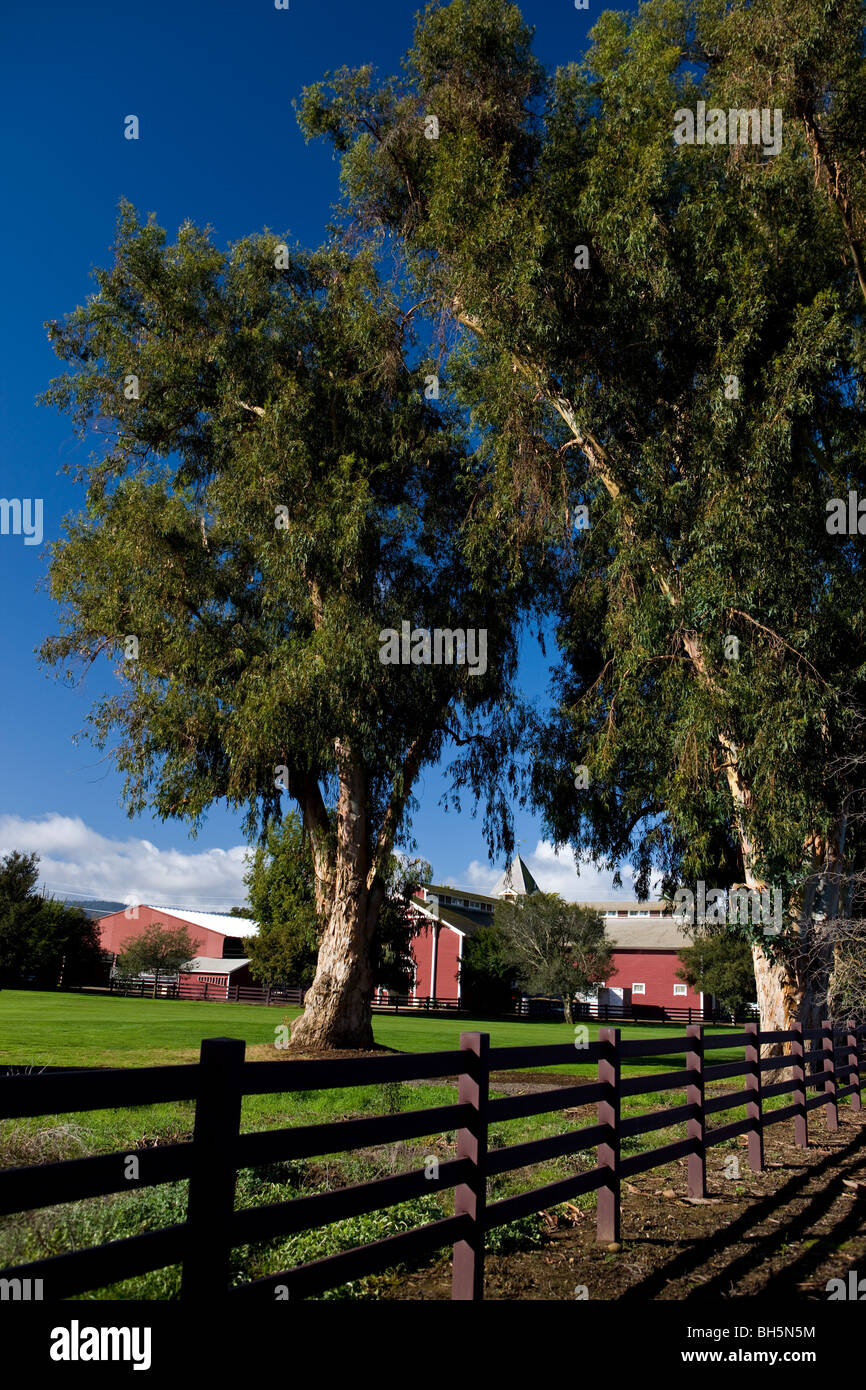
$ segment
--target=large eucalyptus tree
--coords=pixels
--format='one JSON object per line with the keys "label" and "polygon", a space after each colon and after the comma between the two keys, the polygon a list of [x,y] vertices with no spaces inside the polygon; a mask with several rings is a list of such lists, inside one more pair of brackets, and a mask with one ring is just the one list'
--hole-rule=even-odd
{"label": "large eucalyptus tree", "polygon": [[[468,570],[463,551],[491,501],[482,463],[468,453],[451,413],[433,398],[413,342],[413,311],[378,279],[370,257],[332,249],[304,255],[270,234],[249,237],[223,252],[207,233],[186,224],[174,242],[122,206],[112,267],[96,272],[97,293],[49,332],[68,369],[46,393],[98,447],[83,475],[87,504],[53,548],[49,585],[62,610],[62,632],[45,643],[43,657],[64,670],[114,656],[119,689],[97,701],[90,730],[124,771],[127,809],[199,822],[217,799],[246,809],[251,833],[278,815],[284,791],[298,805],[312,850],[321,938],[316,975],[293,1037],[309,1046],[370,1046],[370,956],[395,844],[408,841],[413,789],[422,768],[455,744],[454,782],[483,798],[492,844],[509,843],[508,770],[520,717],[513,684],[519,608],[528,593],[493,547]],[[430,629],[475,636],[442,644],[440,665],[423,634]],[[398,660],[385,663],[388,628],[399,633]]]}
{"label": "large eucalyptus tree", "polygon": [[[420,291],[438,308],[460,402],[473,415],[502,500],[495,525],[510,536],[558,512],[564,529],[558,709],[537,744],[535,791],[552,833],[615,865],[632,858],[642,890],[659,867],[669,890],[679,879],[785,887],[795,914],[780,939],[754,932],[754,955],[764,1027],[782,1027],[812,1008],[803,944],[821,878],[829,911],[840,868],[863,857],[862,833],[845,834],[845,783],[827,770],[848,735],[848,706],[864,684],[863,539],[827,528],[827,505],[864,482],[864,348],[861,249],[864,132],[862,14],[858,6],[805,0],[758,0],[744,5],[651,0],[636,15],[603,13],[584,61],[544,72],[517,7],[499,0],[455,0],[424,12],[400,77],[381,81],[370,68],[334,73],[306,90],[299,115],[307,136],[326,135],[342,154],[346,214],[360,237],[397,239]],[[686,109],[702,135],[715,109],[712,140],[685,143]],[[781,116],[780,143],[753,138],[766,108],[768,130]],[[567,543],[577,506],[587,506],[589,522]]]}

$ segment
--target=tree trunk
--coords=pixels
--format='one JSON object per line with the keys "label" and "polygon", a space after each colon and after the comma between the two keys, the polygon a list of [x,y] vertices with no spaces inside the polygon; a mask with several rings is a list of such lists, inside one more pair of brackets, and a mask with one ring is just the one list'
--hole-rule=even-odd
{"label": "tree trunk", "polygon": [[337,746],[340,775],[334,890],[325,931],[320,944],[315,979],[305,995],[303,1015],[292,1025],[292,1046],[325,1049],[374,1047],[371,1004],[374,983],[369,963],[369,944],[377,921],[380,896],[371,894],[367,884],[369,860],[366,777],[345,743]]}
{"label": "tree trunk", "polygon": [[573,998],[568,994],[563,995],[564,1018],[566,1023],[571,1024],[573,1023]]}
{"label": "tree trunk", "polygon": [[[754,942],[752,948],[761,1031],[781,1031],[790,1030],[793,1023],[799,1020],[802,997],[802,987],[787,962],[772,959],[759,942]],[[781,1044],[764,1045],[768,1050],[762,1050],[762,1055],[767,1056],[781,1055],[785,1049]]]}
{"label": "tree trunk", "polygon": [[372,1028],[371,1000],[374,983],[368,961],[367,919],[365,895],[340,894],[334,904],[327,927],[320,944],[315,978],[304,998],[304,1014],[292,1025],[292,1046],[322,1048],[372,1048],[374,1044]]}
{"label": "tree trunk", "polygon": [[[801,995],[799,984],[787,960],[771,956],[757,939],[752,945],[752,957],[755,976],[760,1031],[788,1031],[799,1018]],[[749,792],[744,786],[737,767],[735,779],[728,770],[728,780],[737,813],[741,850],[744,868],[745,886],[750,890],[761,892],[766,885],[755,874],[756,849],[746,834],[743,825],[743,811],[749,800]],[[775,1042],[761,1044],[760,1057],[767,1058],[783,1055],[785,1048],[782,1043]]]}

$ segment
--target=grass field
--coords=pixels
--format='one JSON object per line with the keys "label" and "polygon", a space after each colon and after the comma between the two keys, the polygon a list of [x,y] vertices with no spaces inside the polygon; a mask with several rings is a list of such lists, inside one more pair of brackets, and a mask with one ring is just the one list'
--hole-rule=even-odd
{"label": "grass field", "polygon": [[[0,1064],[134,1067],[196,1061],[201,1039],[220,1035],[244,1039],[253,1058],[274,1057],[275,1070],[287,1054],[274,1048],[274,1029],[300,1012],[274,1007],[2,990],[0,994]],[[0,1219],[0,1266],[32,1260],[184,1221],[187,1183],[180,1182],[47,1208]],[[192,1101],[0,1121],[0,1163],[4,1166],[47,1162],[190,1140],[195,1115]],[[364,1150],[240,1170],[237,1208],[265,1205],[425,1166],[431,1155],[444,1161],[455,1155],[454,1132]],[[446,1078],[442,1083],[394,1083],[245,1097],[241,1124],[244,1131],[315,1124],[344,1118],[452,1104],[457,1090]],[[453,1210],[452,1192],[434,1192],[389,1209],[234,1251],[233,1276],[245,1280],[300,1264],[443,1217]],[[493,1046],[571,1043],[574,1029],[565,1023],[448,1019],[378,1014],[373,1021],[377,1043],[406,1053],[455,1049],[462,1031],[488,1031]],[[594,1106],[580,1112],[559,1110],[491,1126],[489,1141],[492,1149],[558,1134],[594,1121]],[[595,1163],[594,1150],[497,1175],[489,1180],[490,1201],[554,1181]],[[172,1267],[85,1296],[98,1299],[177,1298],[180,1271]],[[623,1074],[648,1074],[683,1067],[682,1027],[656,1029],[624,1025],[623,1036],[634,1038],[672,1037],[672,1054],[624,1065]],[[488,1250],[540,1246],[548,1228],[541,1212],[490,1232]],[[683,1092],[653,1092],[623,1101],[623,1114],[631,1115],[683,1104]],[[400,1279],[397,1271],[355,1282],[324,1297],[375,1297],[382,1283]],[[623,1141],[624,1152],[653,1147],[684,1136],[684,1125]],[[543,1070],[594,1078],[596,1066],[577,1050],[574,1063]],[[728,1048],[713,1054],[712,1063],[735,1059],[742,1052]],[[572,1209],[593,1207],[594,1195],[578,1198]],[[715,1116],[718,1124],[743,1112]]]}
{"label": "grass field", "polygon": [[[148,1066],[196,1061],[202,1038],[221,1036],[243,1038],[249,1048],[273,1047],[276,1026],[299,1015],[299,1009],[208,1002],[136,999],[111,996],[4,990],[0,994],[0,1063],[40,1066]],[[377,1044],[409,1053],[458,1048],[461,1031],[489,1032],[492,1046],[538,1045],[572,1042],[574,1029],[566,1023],[511,1020],[432,1019],[422,1016],[380,1014],[374,1017],[374,1033]],[[684,1037],[684,1027],[651,1028],[623,1024],[624,1038]],[[668,1058],[623,1066],[624,1073],[670,1070],[675,1064]],[[594,1076],[595,1067],[576,1052],[574,1065],[547,1070]],[[741,1053],[726,1049],[714,1055],[713,1061],[734,1060]],[[598,1026],[589,1025],[590,1040],[597,1038]]]}

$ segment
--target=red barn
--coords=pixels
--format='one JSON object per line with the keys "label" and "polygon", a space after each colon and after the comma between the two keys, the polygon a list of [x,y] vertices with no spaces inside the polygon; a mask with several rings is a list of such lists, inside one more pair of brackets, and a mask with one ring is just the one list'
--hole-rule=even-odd
{"label": "red barn", "polygon": [[599,1003],[628,1004],[644,1007],[654,1012],[674,1008],[710,1008],[713,998],[693,989],[677,978],[677,972],[683,968],[678,953],[691,942],[673,918],[665,904],[658,902],[589,902],[584,905],[599,912],[605,920],[605,935],[614,948],[613,959],[614,970],[598,991]]}
{"label": "red barn", "polygon": [[[711,1007],[711,998],[693,990],[676,977],[682,966],[678,953],[688,942],[663,902],[584,902],[580,904],[600,912],[605,921],[605,932],[614,947],[614,971],[592,996],[599,1004],[643,1006],[652,1012],[675,1008]],[[460,965],[466,940],[481,926],[491,923],[498,898],[514,899],[540,891],[524,861],[518,856],[496,885],[491,896],[443,885],[431,885],[420,889],[413,902],[420,928],[412,943],[415,972],[413,996],[461,999]]]}
{"label": "red barn", "polygon": [[[97,921],[103,951],[111,956],[113,970],[125,941],[140,934],[147,928],[159,922],[167,928],[186,927],[194,943],[196,955],[211,960],[226,962],[246,958],[245,939],[258,934],[258,924],[250,919],[179,908],[157,907],[142,904],[106,915]],[[247,978],[240,983],[249,983]]]}
{"label": "red barn", "polygon": [[[604,917],[606,934],[614,947],[613,972],[586,1001],[593,1005],[627,1005],[661,1017],[661,1010],[710,1007],[713,1001],[677,979],[680,951],[688,942],[663,902],[585,902]],[[491,923],[496,903],[501,898],[514,899],[540,891],[524,861],[518,855],[489,895],[436,884],[421,888],[413,900],[414,917],[420,929],[411,943],[415,974],[412,997],[460,1001],[462,994],[460,971],[465,942],[482,926]],[[113,969],[124,942],[158,921],[168,927],[185,926],[196,945],[196,965],[184,974],[185,989],[208,985],[208,997],[227,997],[229,982],[243,986],[251,984],[245,940],[258,932],[257,922],[228,915],[142,904],[112,913],[97,920],[104,950],[111,956]]]}

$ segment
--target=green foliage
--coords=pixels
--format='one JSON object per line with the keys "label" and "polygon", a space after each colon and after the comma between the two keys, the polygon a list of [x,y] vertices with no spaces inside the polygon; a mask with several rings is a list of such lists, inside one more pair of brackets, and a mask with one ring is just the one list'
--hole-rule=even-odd
{"label": "green foliage", "polygon": [[502,899],[496,904],[494,924],[500,937],[502,958],[510,965],[519,983],[528,993],[562,996],[567,1020],[571,1018],[571,1002],[574,996],[611,975],[612,947],[605,941],[603,920],[597,912],[566,902],[556,893],[536,893],[513,901]]}
{"label": "green foliage", "polygon": [[97,928],[81,908],[41,896],[37,891],[39,855],[13,851],[5,856],[0,864],[0,981],[8,987],[27,983],[49,989],[61,982],[67,986],[93,982],[102,976],[102,958]]}
{"label": "green foliage", "polygon": [[[42,400],[68,412],[84,438],[98,419],[101,450],[81,472],[87,504],[52,548],[49,587],[61,610],[62,631],[44,643],[41,657],[62,672],[109,654],[119,687],[95,703],[87,728],[100,747],[109,745],[123,775],[127,810],[189,820],[195,829],[216,800],[245,810],[251,835],[280,817],[284,789],[299,808],[313,850],[319,919],[350,923],[339,948],[348,967],[342,993],[324,986],[307,1012],[335,1037],[342,1000],[363,978],[396,843],[411,849],[412,791],[419,773],[455,744],[451,793],[467,788],[481,805],[492,848],[508,848],[512,814],[506,793],[525,716],[514,685],[519,618],[533,600],[533,584],[513,574],[494,549],[470,568],[466,557],[476,518],[491,506],[485,470],[468,452],[463,424],[453,407],[425,399],[425,365],[418,361],[414,314],[405,310],[405,283],[382,284],[369,249],[352,256],[337,245],[307,254],[267,231],[218,250],[207,231],[185,223],[172,245],[152,217],[145,223],[127,202],[121,203],[112,266],[95,271],[97,292],[48,332],[66,373],[54,380]],[[487,663],[391,665],[379,659],[383,633],[409,627],[484,631]],[[344,1025],[366,1039],[370,1022]]]}
{"label": "green foliage", "polygon": [[494,925],[481,927],[470,937],[465,940],[460,968],[461,992],[469,1008],[492,1012],[502,1012],[508,1010],[512,1001],[512,982],[513,972],[503,953],[504,945],[501,933]]}
{"label": "green foliage", "polygon": [[[371,238],[384,228],[403,250],[409,275],[457,331],[448,362],[454,397],[472,416],[494,503],[472,538],[477,558],[495,546],[513,565],[526,532],[560,535],[555,603],[561,659],[550,717],[536,726],[533,792],[554,841],[574,844],[611,869],[631,861],[641,896],[659,868],[667,891],[683,879],[729,885],[752,873],[791,889],[804,877],[807,846],[831,842],[848,788],[830,764],[852,737],[848,705],[866,695],[862,569],[865,539],[827,534],[825,502],[864,485],[864,293],[859,240],[866,225],[862,151],[866,134],[861,6],[849,1],[766,0],[728,5],[651,0],[635,13],[602,13],[585,59],[543,73],[516,7],[493,0],[457,0],[422,15],[399,82],[344,70],[306,90],[299,117],[307,137],[325,134],[342,154],[347,216]],[[783,149],[770,158],[754,145],[675,146],[673,113],[700,100],[719,108],[769,106],[783,112]],[[850,827],[845,848],[853,863],[864,855],[863,826]],[[568,523],[576,505],[588,504],[591,526],[574,537]],[[440,139],[422,138],[425,111],[439,115]],[[589,249],[589,269],[574,266],[577,245]],[[588,768],[587,786],[574,785],[575,764]],[[740,643],[737,660],[725,653],[729,636]]]}
{"label": "green foliage", "polygon": [[748,1003],[755,1000],[756,988],[752,953],[748,942],[726,930],[699,938],[692,946],[681,949],[678,955],[685,968],[677,971],[677,976],[693,988],[714,996],[731,1013],[739,1012]]}
{"label": "green foliage", "polygon": [[193,939],[186,927],[169,927],[157,922],[147,927],[138,935],[132,935],[122,943],[117,963],[117,970],[121,975],[134,976],[144,973],[153,973],[155,989],[161,975],[175,974],[196,956],[200,943],[197,939]]}
{"label": "green foliage", "polygon": [[381,1083],[378,1089],[381,1113],[390,1115],[402,1112],[404,1090],[403,1083],[399,1081]]}
{"label": "green foliage", "polygon": [[314,976],[320,935],[315,899],[315,877],[312,856],[298,816],[292,811],[279,824],[269,823],[265,843],[256,848],[244,880],[247,887],[251,913],[259,926],[258,934],[246,940],[246,949],[251,961],[251,972],[254,978],[265,983],[307,986]]}
{"label": "green foliage", "polygon": [[[90,726],[99,741],[115,729],[130,809],[198,820],[217,797],[265,818],[281,803],[275,768],[286,765],[289,791],[312,822],[313,788],[338,772],[337,745],[363,771],[374,835],[399,785],[396,813],[404,808],[407,747],[414,740],[413,765],[437,759],[445,741],[447,719],[492,717],[491,740],[474,751],[472,785],[485,789],[493,758],[504,756],[511,725],[496,711],[507,699],[516,659],[514,616],[518,595],[493,563],[473,588],[462,555],[466,511],[482,482],[464,450],[453,413],[425,402],[423,371],[407,368],[412,326],[365,254],[353,259],[338,250],[289,253],[287,269],[274,268],[275,235],[251,236],[222,253],[202,230],[186,224],[172,246],[152,219],[144,225],[126,202],[119,213],[114,265],[95,272],[98,294],[49,330],[56,352],[72,369],[54,381],[42,399],[69,412],[83,433],[98,415],[110,443],[86,470],[87,508],[52,549],[51,589],[63,612],[64,633],[44,643],[43,658],[62,667],[109,647],[121,658],[126,633],[138,636],[139,656],[116,667],[124,692],[98,702]],[[483,676],[465,665],[389,667],[379,660],[379,631],[405,620],[445,627],[487,627],[491,660]],[[132,372],[140,379],[140,399],[124,399],[124,380]]]}

